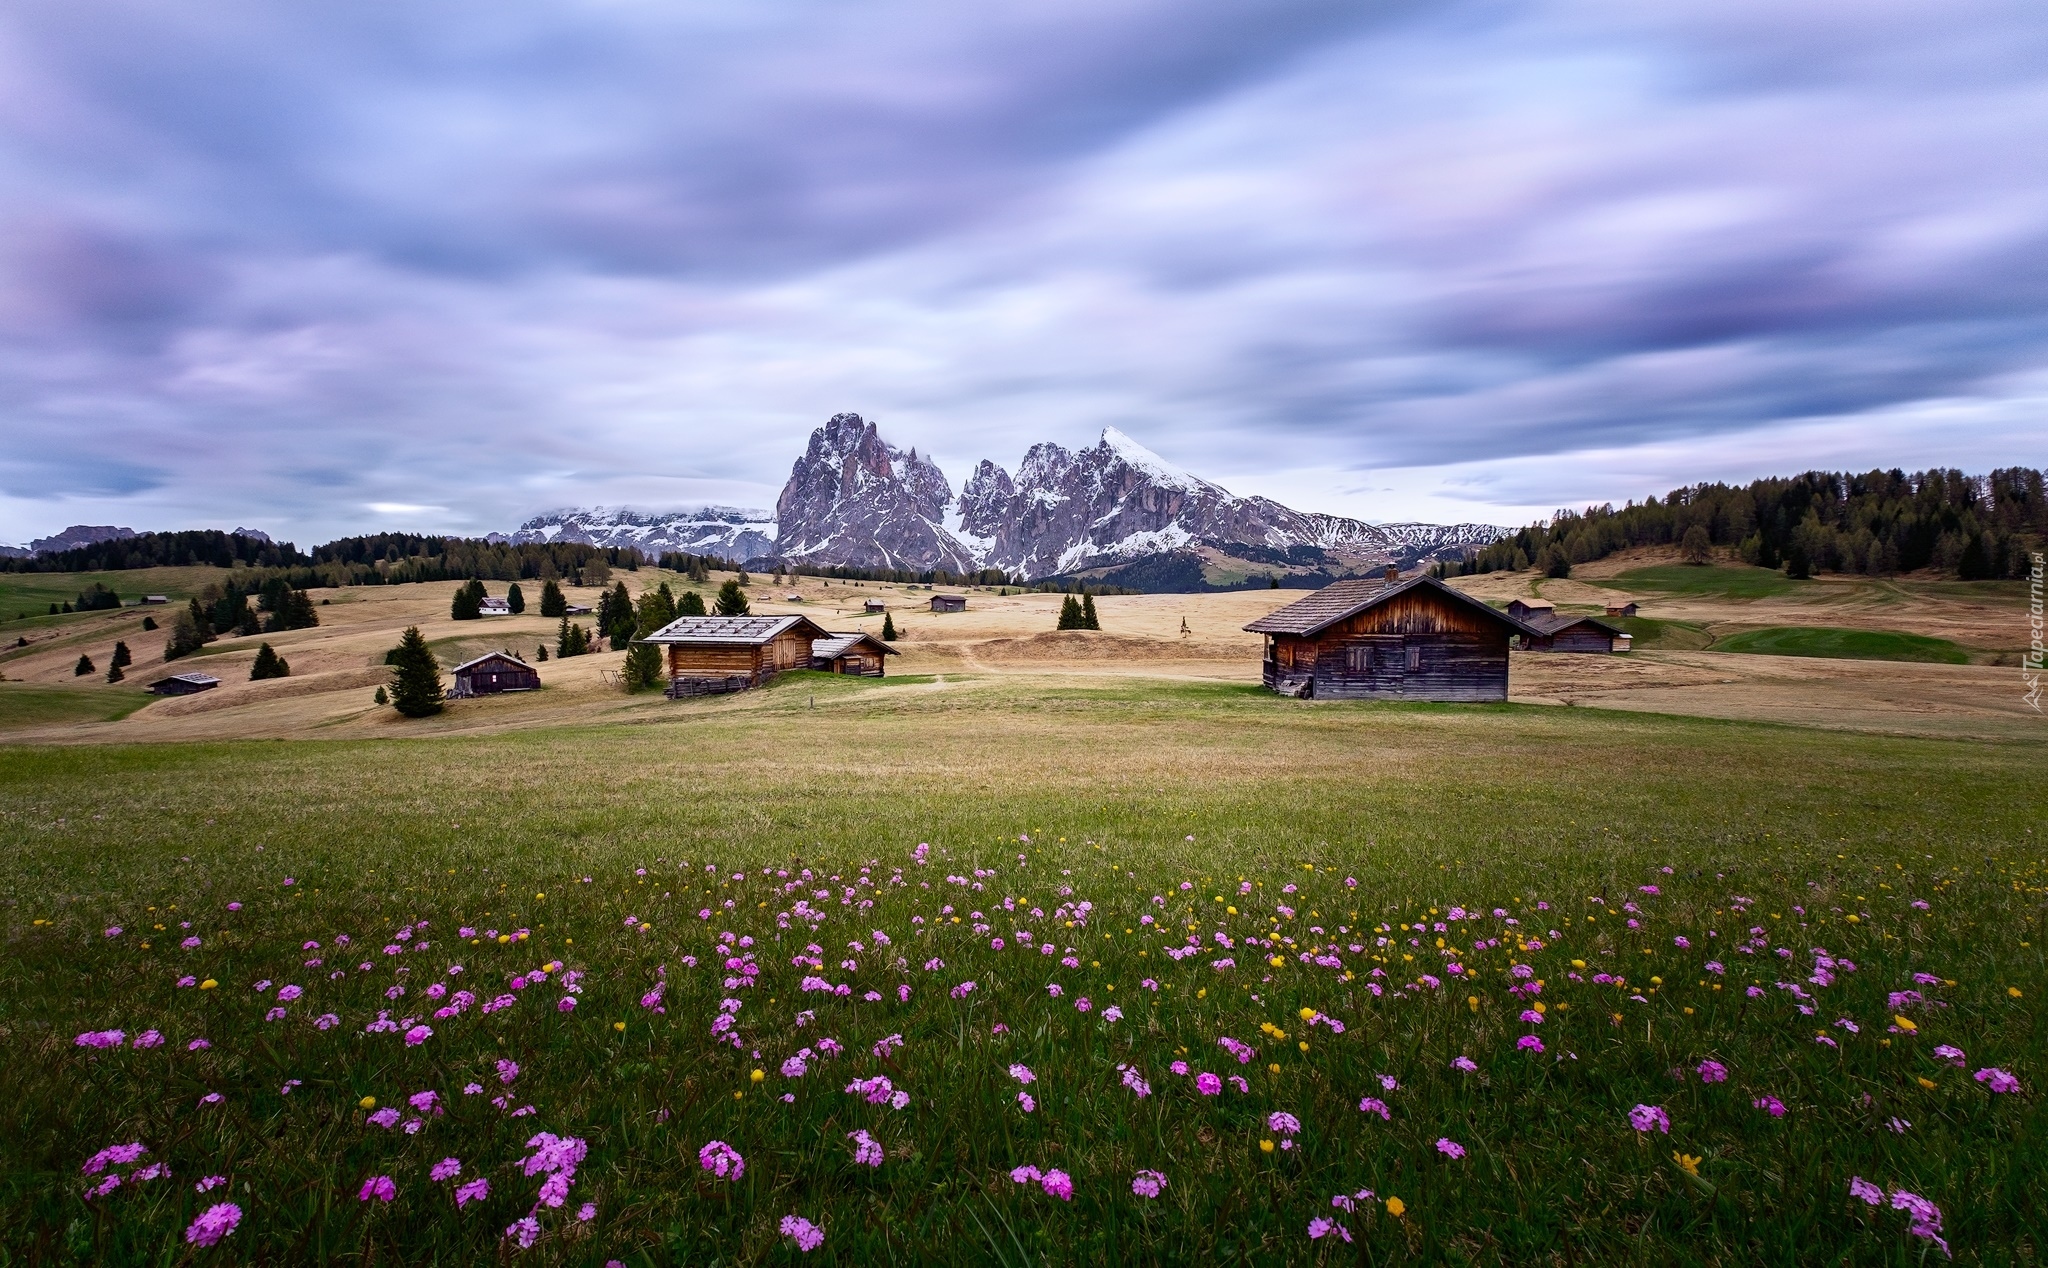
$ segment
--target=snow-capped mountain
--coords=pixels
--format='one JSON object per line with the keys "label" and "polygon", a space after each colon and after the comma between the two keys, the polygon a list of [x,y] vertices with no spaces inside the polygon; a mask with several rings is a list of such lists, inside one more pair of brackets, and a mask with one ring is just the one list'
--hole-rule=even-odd
{"label": "snow-capped mountain", "polygon": [[774,513],[763,510],[709,506],[698,509],[649,515],[616,508],[563,509],[527,519],[513,534],[490,534],[489,540],[517,544],[561,541],[611,547],[636,547],[654,557],[667,550],[745,559],[774,554],[778,529]]}
{"label": "snow-capped mountain", "polygon": [[658,517],[615,511],[563,511],[534,518],[508,539],[514,542],[564,540],[718,554],[767,566],[774,561],[965,574],[988,568],[1033,579],[1082,573],[1144,588],[1189,588],[1256,583],[1272,576],[1329,577],[1363,572],[1395,561],[1407,566],[1490,542],[1508,531],[1488,525],[1376,525],[1347,517],[1299,512],[1264,497],[1241,497],[1183,470],[1114,428],[1105,429],[1096,445],[1074,451],[1047,442],[1031,446],[1014,474],[990,460],[979,463],[956,499],[946,476],[929,458],[886,444],[873,423],[851,413],[836,415],[813,433],[779,497],[775,514],[714,508]]}

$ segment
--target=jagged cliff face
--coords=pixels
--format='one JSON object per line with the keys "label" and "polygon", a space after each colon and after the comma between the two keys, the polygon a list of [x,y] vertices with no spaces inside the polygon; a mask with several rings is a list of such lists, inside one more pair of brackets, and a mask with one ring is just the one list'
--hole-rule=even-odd
{"label": "jagged cliff face", "polygon": [[1412,563],[1492,541],[1505,531],[1484,525],[1375,525],[1343,517],[1298,512],[1268,499],[1239,496],[1174,466],[1115,429],[1106,429],[1096,445],[1075,451],[1048,442],[1031,446],[1014,474],[986,459],[975,468],[956,500],[944,474],[928,458],[887,445],[873,424],[851,413],[837,415],[815,431],[791,472],[773,513],[710,509],[678,515],[643,516],[622,512],[560,512],[528,522],[512,540],[570,540],[722,554],[763,565],[772,560],[920,571],[938,569],[964,574],[990,567],[1034,579],[1173,557],[1178,578],[1266,576],[1277,572],[1337,575],[1362,571],[1396,560]]}
{"label": "jagged cliff face", "polygon": [[851,413],[836,415],[812,434],[806,453],[798,459],[777,503],[778,534],[774,554],[784,560],[820,562],[870,568],[971,571],[979,566],[972,552],[945,527],[953,491],[943,474],[930,460],[885,444],[874,425]]}

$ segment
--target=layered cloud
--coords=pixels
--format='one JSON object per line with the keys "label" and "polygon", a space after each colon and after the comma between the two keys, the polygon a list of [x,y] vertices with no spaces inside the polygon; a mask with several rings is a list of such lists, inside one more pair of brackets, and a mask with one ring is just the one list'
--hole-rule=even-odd
{"label": "layered cloud", "polygon": [[1314,510],[1500,520],[1712,478],[1827,466],[2039,463],[2048,313],[2048,16],[2017,3],[1343,4],[1045,3],[1002,16],[949,4],[354,4],[165,6],[88,0],[0,13],[0,538],[22,539],[78,519],[162,527],[249,521],[303,541],[379,526],[483,532],[557,503],[769,503],[809,429],[837,410],[859,410],[950,469],[1115,425],[1204,476]]}

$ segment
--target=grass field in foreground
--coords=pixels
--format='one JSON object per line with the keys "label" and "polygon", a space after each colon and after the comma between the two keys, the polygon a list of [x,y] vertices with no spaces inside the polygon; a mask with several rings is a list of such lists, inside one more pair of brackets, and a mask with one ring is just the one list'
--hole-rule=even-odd
{"label": "grass field in foreground", "polygon": [[1948,640],[1893,631],[1819,627],[1773,627],[1743,631],[1715,641],[1711,650],[1726,652],[1843,659],[1883,660],[1951,664],[1968,664],[1970,655],[1962,648]]}
{"label": "grass field in foreground", "polygon": [[[1222,687],[951,691],[940,681],[901,691],[773,691],[746,711],[691,707],[656,725],[412,742],[8,750],[0,754],[0,885],[8,953],[0,970],[0,1249],[12,1262],[591,1263],[1918,1262],[1940,1254],[1891,1195],[1924,1198],[1959,1261],[2038,1263],[2044,1229],[2042,751],[1571,710],[1309,705]],[[186,1240],[230,1216],[239,1218],[212,1248]],[[110,1145],[148,1150],[81,1174]],[[1850,1196],[1857,1176],[1883,1191],[1875,1208]]]}

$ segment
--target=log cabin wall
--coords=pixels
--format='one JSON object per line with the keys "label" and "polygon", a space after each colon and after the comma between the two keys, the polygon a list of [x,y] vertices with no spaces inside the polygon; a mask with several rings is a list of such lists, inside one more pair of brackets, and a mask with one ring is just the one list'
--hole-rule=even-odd
{"label": "log cabin wall", "polygon": [[758,677],[762,648],[748,645],[672,644],[667,647],[670,678],[724,678],[732,676]]}
{"label": "log cabin wall", "polygon": [[1310,638],[1280,638],[1283,658],[1291,649],[1294,671],[1312,673],[1314,697],[1336,699],[1398,699],[1461,702],[1505,701],[1508,687],[1508,634],[1504,625],[1460,604],[1451,603],[1426,590],[1415,590],[1393,597]]}
{"label": "log cabin wall", "polygon": [[1540,650],[1579,653],[1610,653],[1613,649],[1613,637],[1597,627],[1581,625],[1564,628],[1540,644]]}

